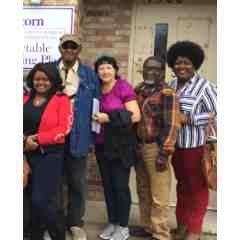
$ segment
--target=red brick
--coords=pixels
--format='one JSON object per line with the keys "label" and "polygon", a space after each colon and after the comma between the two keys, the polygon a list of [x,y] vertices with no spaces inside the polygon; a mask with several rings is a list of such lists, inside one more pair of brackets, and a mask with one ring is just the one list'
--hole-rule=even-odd
{"label": "red brick", "polygon": [[96,36],[89,36],[85,39],[88,41],[93,42],[97,42],[103,40],[103,36],[99,35],[94,35]]}
{"label": "red brick", "polygon": [[124,42],[123,38],[121,37],[123,36],[106,35],[108,36],[104,36],[104,40],[106,41],[117,42]]}
{"label": "red brick", "polygon": [[118,43],[113,43],[113,47],[118,48],[122,48],[120,49],[124,48],[128,49],[129,47],[129,43],[127,42],[116,42]]}
{"label": "red brick", "polygon": [[130,36],[130,30],[117,30],[116,33],[116,35],[121,35]]}
{"label": "red brick", "polygon": [[100,41],[102,42],[97,42],[95,45],[96,48],[112,48],[113,47],[113,43],[112,42]]}
{"label": "red brick", "polygon": [[84,36],[85,34],[85,38],[87,38],[87,37],[92,35],[95,36],[97,35],[97,30],[95,29],[86,29],[85,32]]}

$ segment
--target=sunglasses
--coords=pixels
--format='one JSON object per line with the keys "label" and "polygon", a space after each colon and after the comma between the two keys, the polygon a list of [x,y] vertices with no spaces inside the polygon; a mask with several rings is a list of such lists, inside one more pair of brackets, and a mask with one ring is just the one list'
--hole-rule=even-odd
{"label": "sunglasses", "polygon": [[63,47],[61,48],[65,50],[66,49],[74,49],[74,50],[78,48],[79,48],[79,44],[78,46],[75,42],[70,41],[66,41],[68,42],[63,43],[61,47]]}

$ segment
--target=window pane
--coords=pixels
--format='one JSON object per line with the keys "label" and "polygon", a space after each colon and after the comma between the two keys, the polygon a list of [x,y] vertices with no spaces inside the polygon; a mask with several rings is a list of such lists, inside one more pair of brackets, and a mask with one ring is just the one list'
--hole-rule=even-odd
{"label": "window pane", "polygon": [[159,23],[155,25],[155,41],[154,56],[162,57],[162,58],[166,59],[167,44],[168,30],[168,24],[164,23]]}

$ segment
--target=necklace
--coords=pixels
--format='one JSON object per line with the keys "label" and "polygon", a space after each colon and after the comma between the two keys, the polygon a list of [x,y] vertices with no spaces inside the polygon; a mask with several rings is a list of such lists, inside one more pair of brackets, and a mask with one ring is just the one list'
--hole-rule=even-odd
{"label": "necklace", "polygon": [[37,96],[34,98],[33,105],[37,107],[42,105],[42,104],[46,102],[46,98],[42,97],[37,97]]}

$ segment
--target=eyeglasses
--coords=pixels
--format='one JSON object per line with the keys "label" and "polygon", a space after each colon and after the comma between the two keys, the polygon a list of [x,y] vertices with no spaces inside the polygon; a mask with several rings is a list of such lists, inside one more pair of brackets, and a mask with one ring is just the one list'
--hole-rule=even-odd
{"label": "eyeglasses", "polygon": [[66,49],[74,49],[74,50],[78,48],[79,48],[79,44],[78,46],[75,42],[69,41],[65,42],[64,42],[61,47],[63,47],[61,48],[65,50]]}

